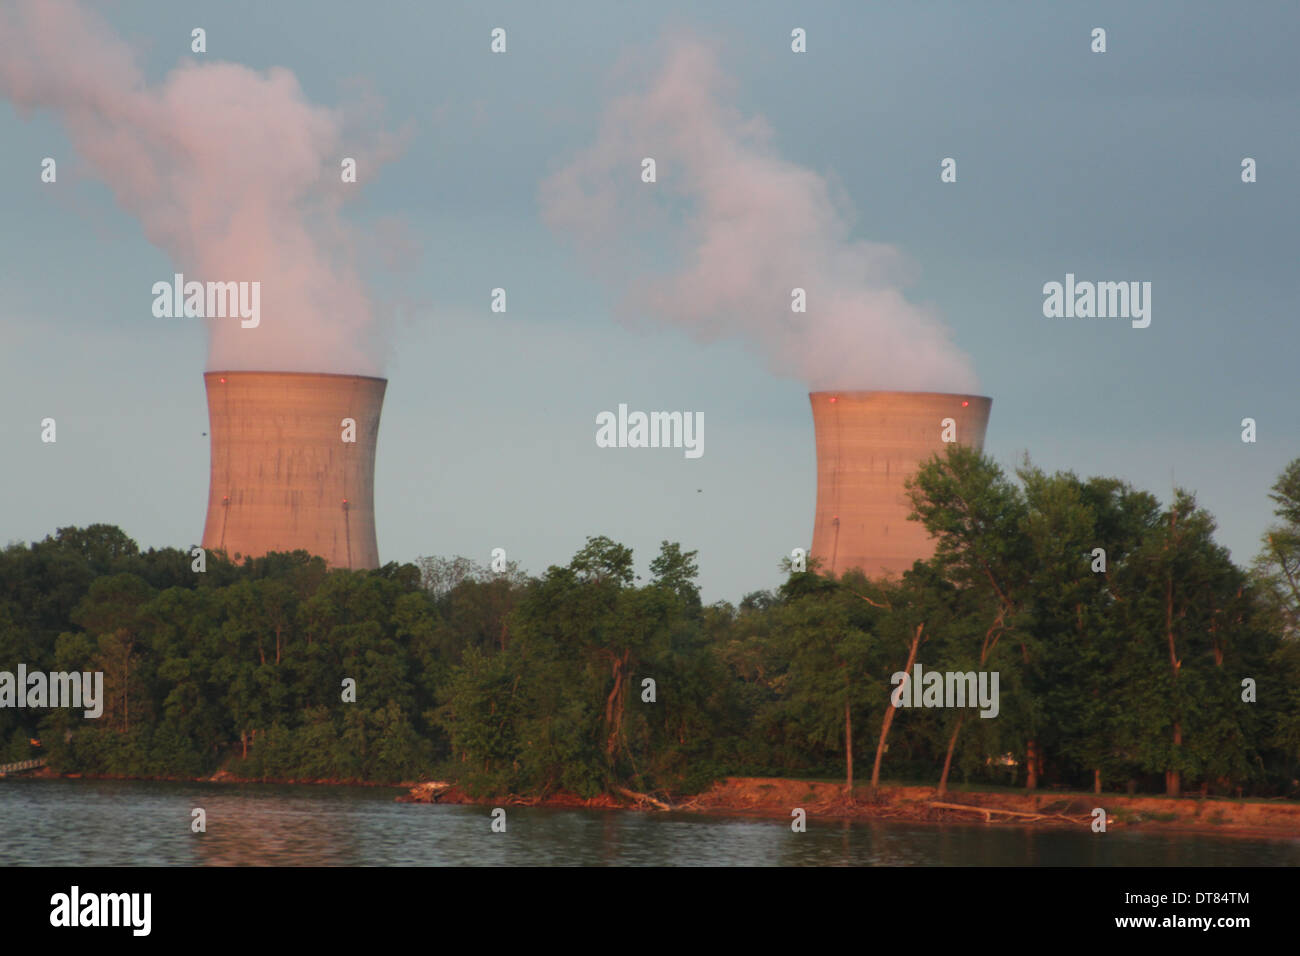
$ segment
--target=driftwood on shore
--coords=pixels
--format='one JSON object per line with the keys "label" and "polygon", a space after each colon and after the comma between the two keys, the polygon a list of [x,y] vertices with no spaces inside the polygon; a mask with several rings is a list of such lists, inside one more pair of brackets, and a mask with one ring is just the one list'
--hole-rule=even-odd
{"label": "driftwood on shore", "polygon": [[451,784],[440,781],[428,781],[411,786],[408,794],[397,798],[397,802],[426,803],[437,803],[443,795],[447,794],[452,788]]}
{"label": "driftwood on shore", "polygon": [[641,793],[622,787],[617,787],[617,791],[621,794],[636,801],[648,803],[661,810],[667,811],[674,809],[671,805],[647,794]]}
{"label": "driftwood on shore", "polygon": [[[1073,823],[1080,823],[1080,818],[1067,816],[1059,813],[1031,813],[1006,809],[933,801],[929,801],[926,805],[934,808],[965,811],[985,814],[985,822],[992,822],[992,813],[1004,814],[1032,821],[1051,819],[1058,819]],[[1089,817],[1083,817],[1081,822],[1088,822]]]}

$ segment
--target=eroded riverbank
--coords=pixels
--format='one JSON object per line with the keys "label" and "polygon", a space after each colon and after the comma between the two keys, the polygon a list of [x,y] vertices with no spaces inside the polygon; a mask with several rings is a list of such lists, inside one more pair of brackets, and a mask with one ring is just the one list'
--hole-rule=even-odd
{"label": "eroded riverbank", "polygon": [[[723,779],[704,792],[672,801],[626,790],[622,795],[603,794],[590,799],[563,792],[542,797],[513,795],[475,798],[454,784],[431,782],[394,784],[332,779],[252,780],[223,771],[204,778],[150,778],[162,782],[382,788],[401,790],[396,802],[459,805],[520,806],[561,809],[666,811],[740,817],[791,818],[794,809],[802,809],[810,819],[856,821],[882,820],[924,824],[955,823],[996,827],[1015,826],[1042,829],[1091,829],[1099,808],[1105,811],[1108,830],[1199,833],[1208,835],[1300,840],[1300,801],[1246,800],[1192,796],[1178,798],[1059,792],[949,790],[941,799],[933,786],[883,786],[873,798],[866,786],[856,787],[851,801],[840,783],[782,778],[734,777]],[[134,778],[63,775],[43,770],[26,776],[48,779],[129,780]]]}
{"label": "eroded riverbank", "polygon": [[803,809],[808,817],[835,820],[892,820],[913,823],[960,823],[1047,828],[1090,828],[1104,810],[1109,830],[1165,830],[1232,836],[1300,839],[1300,803],[1289,801],[1251,801],[1216,798],[1141,796],[1047,792],[948,791],[941,799],[934,787],[908,786],[882,787],[873,798],[866,787],[858,787],[850,800],[842,784],[779,778],[732,777],[715,783],[708,791],[673,803],[629,792],[621,798],[605,794],[588,800],[564,792],[544,798],[511,796],[475,799],[454,785],[426,782],[413,786],[398,802],[697,812],[710,814],[791,818],[794,810]]}

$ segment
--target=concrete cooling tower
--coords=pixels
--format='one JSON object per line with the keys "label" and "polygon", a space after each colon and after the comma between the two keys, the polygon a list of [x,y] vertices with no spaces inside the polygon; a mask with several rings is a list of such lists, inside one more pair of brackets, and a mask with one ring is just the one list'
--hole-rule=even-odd
{"label": "concrete cooling tower", "polygon": [[992,400],[981,396],[926,392],[869,391],[810,392],[815,431],[818,478],[812,556],[821,559],[820,572],[838,575],[856,567],[870,577],[899,576],[917,560],[931,557],[935,547],[921,523],[907,520],[912,508],[905,494],[904,480],[917,472],[922,461],[945,450],[942,420],[954,419],[956,441],[982,451]]}
{"label": "concrete cooling tower", "polygon": [[[210,418],[211,452],[209,504],[202,542],[205,549],[223,549],[234,561],[275,551],[306,550],[336,568],[377,568],[379,563],[374,517],[373,484],[377,435],[387,380],[365,376],[305,373],[215,371],[204,374]],[[345,418],[355,421],[354,441],[346,441]]]}

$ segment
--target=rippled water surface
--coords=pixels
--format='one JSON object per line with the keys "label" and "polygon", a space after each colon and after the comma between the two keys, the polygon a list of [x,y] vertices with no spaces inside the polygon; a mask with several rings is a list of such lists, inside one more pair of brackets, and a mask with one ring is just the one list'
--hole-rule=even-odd
{"label": "rippled water surface", "polygon": [[[1300,840],[1250,840],[1202,835],[1070,832],[1001,827],[809,821],[807,833],[794,834],[786,820],[742,819],[682,814],[507,807],[507,833],[490,832],[490,807],[396,804],[397,789],[373,788],[11,779],[0,781],[0,865],[957,865],[1300,865]],[[191,834],[191,811],[198,806],[207,812],[207,833]]]}

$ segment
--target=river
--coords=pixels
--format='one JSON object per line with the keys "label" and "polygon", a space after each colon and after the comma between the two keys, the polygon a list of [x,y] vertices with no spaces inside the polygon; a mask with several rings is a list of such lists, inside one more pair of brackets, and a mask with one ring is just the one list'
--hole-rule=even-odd
{"label": "river", "polygon": [[[508,807],[506,833],[492,833],[489,807],[395,803],[400,790],[387,788],[135,782],[12,778],[0,781],[0,865],[302,865],[306,866],[437,865],[983,865],[1300,866],[1300,838],[1260,840],[1191,834],[1038,830],[1012,826],[922,825],[885,822],[810,822],[806,833],[792,833],[789,821],[690,814]],[[191,833],[192,809],[206,810],[206,833]]]}

